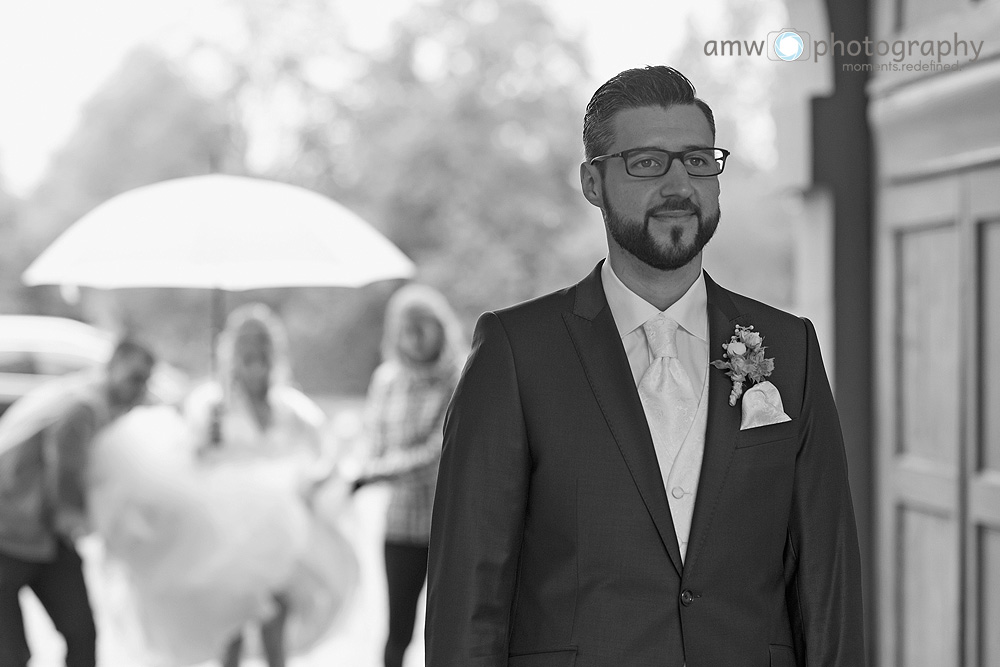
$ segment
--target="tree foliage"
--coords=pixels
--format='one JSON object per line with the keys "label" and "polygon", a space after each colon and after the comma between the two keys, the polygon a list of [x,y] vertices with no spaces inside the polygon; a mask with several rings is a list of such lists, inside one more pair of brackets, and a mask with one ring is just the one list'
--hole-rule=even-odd
{"label": "tree foliage", "polygon": [[423,280],[440,287],[468,317],[563,286],[589,268],[600,237],[600,222],[582,222],[589,209],[580,195],[576,168],[582,156],[580,134],[584,100],[580,83],[587,78],[580,46],[562,37],[547,12],[531,0],[442,0],[434,4],[418,4],[396,24],[389,49],[365,61],[359,77],[341,94],[340,116],[327,133],[316,127],[305,129],[311,141],[302,143],[307,155],[318,150],[329,163],[327,182],[310,184],[359,209],[419,264]]}
{"label": "tree foliage", "polygon": [[196,93],[189,84],[159,52],[141,48],[129,53],[119,69],[83,108],[79,122],[67,143],[55,156],[42,181],[28,201],[25,234],[41,248],[81,215],[112,196],[137,187],[167,179],[240,168],[241,155],[234,155],[232,129],[218,105]]}
{"label": "tree foliage", "polygon": [[[232,128],[218,104],[198,94],[161,53],[141,48],[128,54],[121,66],[85,105],[78,123],[68,142],[54,157],[41,183],[23,205],[16,223],[21,246],[14,270],[17,276],[50,243],[73,222],[110,197],[137,187],[168,179],[208,173],[223,168],[239,171],[242,160]],[[190,293],[163,293],[147,299],[145,294],[118,291],[113,299],[95,295],[80,305],[66,304],[54,288],[22,288],[22,302],[29,311],[96,319],[99,324],[160,333],[165,340],[166,355],[183,364],[192,340],[207,339],[204,298]],[[207,349],[207,342],[199,342],[197,349]]]}
{"label": "tree foliage", "polygon": [[[150,51],[134,52],[86,107],[78,128],[27,205],[22,229],[34,256],[67,226],[97,204],[125,190],[164,179],[218,171],[262,176],[303,185],[331,196],[359,212],[411,256],[420,268],[419,279],[439,287],[452,301],[470,326],[480,312],[529,298],[579,279],[603,253],[600,217],[580,196],[577,169],[582,154],[580,135],[587,77],[581,47],[561,35],[551,18],[535,0],[445,0],[416,4],[396,23],[390,46],[374,54],[349,48],[335,29],[336,12],[322,0],[243,0],[229,5],[237,11],[240,39],[199,41],[178,64]],[[362,392],[377,360],[382,310],[395,285],[388,283],[361,290],[274,290],[226,297],[230,306],[249,299],[264,299],[281,313],[295,345],[295,371],[307,390]],[[153,335],[171,360],[196,371],[206,368],[208,296],[176,290],[119,291],[89,295],[90,309]],[[36,292],[35,310],[60,310],[52,290]],[[214,61],[215,83],[191,78],[191,70]]]}
{"label": "tree foliage", "polygon": [[[288,30],[275,7],[284,3],[255,0],[246,6],[256,36],[285,67],[268,66],[248,41],[246,51],[214,48],[230,75],[224,97],[239,110],[247,99],[277,101],[274,90],[294,91],[300,103],[282,126],[283,151],[272,151],[270,164],[260,165],[260,175],[296,183],[324,193],[354,209],[402,248],[420,267],[419,279],[442,289],[470,325],[483,310],[500,307],[564,285],[579,278],[600,255],[602,234],[599,218],[581,222],[585,215],[595,216],[580,196],[576,170],[582,155],[580,140],[585,72],[580,46],[563,38],[546,12],[533,0],[448,0],[416,5],[395,24],[389,46],[378,53],[361,53],[334,39],[324,42],[308,35],[293,43],[274,37]],[[382,311],[391,288],[374,287],[359,293],[301,291],[284,301],[283,314],[299,347],[299,377],[309,387],[332,383],[343,391],[362,391],[376,359]],[[313,73],[337,58],[341,61],[336,89],[324,90]],[[332,19],[313,3],[305,3],[315,26],[328,25]],[[310,313],[306,321],[297,320],[299,311]],[[260,11],[273,18],[261,22]]]}

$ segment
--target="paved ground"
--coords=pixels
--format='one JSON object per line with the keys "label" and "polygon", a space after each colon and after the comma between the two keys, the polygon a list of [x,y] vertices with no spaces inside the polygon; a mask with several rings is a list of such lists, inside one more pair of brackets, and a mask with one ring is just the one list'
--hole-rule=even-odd
{"label": "paved ground", "polygon": [[[307,655],[293,657],[288,667],[381,667],[381,655],[387,624],[387,610],[382,555],[382,535],[387,494],[385,488],[367,487],[356,494],[341,513],[341,525],[344,533],[355,547],[361,566],[359,584],[351,603],[330,638]],[[109,619],[113,605],[112,592],[101,589],[96,555],[100,550],[98,543],[84,544],[84,552],[99,629],[104,628],[99,641],[99,667],[161,667],[144,663],[129,649],[124,636],[116,636]],[[63,667],[64,645],[37,601],[26,591],[23,596],[26,625],[33,654],[29,667]],[[357,431],[357,403],[351,403],[346,406],[327,402],[322,404],[328,414],[335,415],[328,445],[348,454]],[[423,666],[423,599],[420,612],[413,642],[407,654],[404,667]],[[264,667],[262,660],[244,659],[244,667]],[[203,667],[210,667],[215,663],[205,663]]]}

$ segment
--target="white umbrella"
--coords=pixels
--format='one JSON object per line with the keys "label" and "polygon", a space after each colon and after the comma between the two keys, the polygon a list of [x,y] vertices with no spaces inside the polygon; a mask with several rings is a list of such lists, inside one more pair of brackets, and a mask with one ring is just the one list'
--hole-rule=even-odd
{"label": "white umbrella", "polygon": [[21,279],[28,285],[84,286],[107,289],[149,287],[200,288],[213,290],[211,365],[215,370],[215,339],[223,317],[222,290],[237,291],[266,288],[324,286],[359,287],[382,280],[408,278],[416,272],[413,262],[380,233],[346,207],[322,195],[300,187],[262,179],[228,175],[206,175],[165,181],[127,191],[102,203],[69,227],[26,270]]}
{"label": "white umbrella", "polygon": [[209,288],[233,291],[275,287],[314,286],[358,287],[381,280],[412,277],[415,266],[399,249],[353,212],[325,196],[296,186],[254,178],[224,175],[208,175],[166,181],[128,191],[101,204],[70,227],[30,265],[23,275],[25,284],[87,286],[100,288],[149,287]]}

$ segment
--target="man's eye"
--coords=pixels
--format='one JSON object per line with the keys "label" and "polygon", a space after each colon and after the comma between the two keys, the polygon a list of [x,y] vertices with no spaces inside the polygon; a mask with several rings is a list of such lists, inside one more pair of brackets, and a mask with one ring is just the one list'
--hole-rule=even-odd
{"label": "man's eye", "polygon": [[632,159],[631,166],[633,169],[644,170],[650,170],[659,168],[662,163],[659,159],[651,156],[638,156]]}

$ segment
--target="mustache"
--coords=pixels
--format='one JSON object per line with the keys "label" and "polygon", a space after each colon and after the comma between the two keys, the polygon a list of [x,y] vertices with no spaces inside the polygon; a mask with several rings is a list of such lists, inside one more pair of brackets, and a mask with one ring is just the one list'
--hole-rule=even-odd
{"label": "mustache", "polygon": [[652,208],[647,210],[646,215],[647,219],[662,213],[678,211],[683,211],[696,214],[700,217],[701,213],[701,209],[687,198],[675,197],[670,197],[662,203]]}

